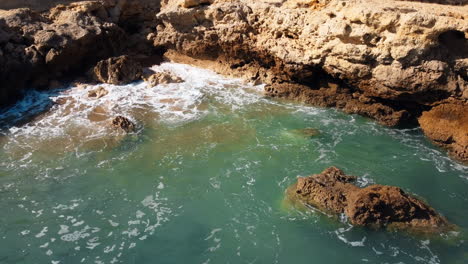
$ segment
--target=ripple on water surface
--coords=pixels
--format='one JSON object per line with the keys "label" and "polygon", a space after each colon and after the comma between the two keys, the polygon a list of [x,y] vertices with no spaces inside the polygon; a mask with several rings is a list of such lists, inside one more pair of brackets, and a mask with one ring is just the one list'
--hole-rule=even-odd
{"label": "ripple on water surface", "polygon": [[[0,204],[4,211],[0,223],[0,240],[4,246],[0,248],[0,263],[308,263],[428,263],[464,263],[468,261],[466,239],[468,208],[468,168],[449,159],[445,153],[429,144],[418,129],[400,130],[384,128],[362,117],[346,115],[331,109],[320,109],[292,103],[264,98],[261,92],[263,87],[246,84],[240,80],[223,78],[209,71],[174,63],[165,63],[152,69],[156,71],[169,71],[183,79],[184,83],[160,85],[149,88],[143,81],[124,86],[102,85],[110,94],[98,99],[88,98],[88,92],[99,86],[78,86],[60,90],[29,93],[24,100],[0,114],[0,123],[3,127],[0,138]],[[284,191],[297,177],[319,172],[332,164],[359,177],[358,184],[364,186],[375,183],[397,185],[424,198],[460,228],[460,232],[427,238],[417,238],[398,233],[367,230],[350,226],[344,217],[338,219],[330,218],[312,210],[304,212],[284,207],[282,200]],[[126,116],[137,124],[137,132],[126,135],[112,129],[108,122],[117,115]],[[302,129],[316,129],[321,132],[311,138],[296,132]]]}

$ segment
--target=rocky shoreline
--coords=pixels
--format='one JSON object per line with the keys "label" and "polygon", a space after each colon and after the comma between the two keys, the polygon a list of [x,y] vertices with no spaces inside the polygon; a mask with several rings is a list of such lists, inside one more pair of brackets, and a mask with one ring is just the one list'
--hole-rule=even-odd
{"label": "rocky shoreline", "polygon": [[[387,126],[398,127],[418,124],[418,119],[425,134],[437,144],[447,148],[453,157],[464,162],[468,161],[468,131],[464,125],[468,110],[468,7],[461,1],[434,1],[442,4],[427,3],[431,1],[321,0],[314,1],[288,0],[249,1],[245,0],[214,0],[148,1],[107,0],[79,2],[57,6],[48,10],[17,9],[0,12],[0,106],[5,106],[16,101],[27,88],[47,89],[57,83],[89,78],[94,75],[96,80],[106,82],[113,80],[101,78],[95,67],[101,60],[110,60],[104,68],[111,69],[112,57],[125,55],[142,65],[150,65],[161,61],[163,55],[168,59],[209,68],[226,75],[241,77],[253,82],[266,84],[265,91],[268,96],[287,98],[322,107],[335,107],[347,112],[370,117]],[[133,68],[122,65],[119,69],[129,70]]]}

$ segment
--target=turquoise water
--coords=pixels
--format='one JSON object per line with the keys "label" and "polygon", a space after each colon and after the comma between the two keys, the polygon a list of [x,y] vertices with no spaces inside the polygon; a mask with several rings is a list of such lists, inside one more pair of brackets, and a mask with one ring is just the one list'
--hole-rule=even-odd
{"label": "turquoise water", "polygon": [[[169,63],[153,69],[173,71],[187,82],[148,88],[144,82],[121,87],[106,85],[110,95],[97,100],[86,98],[87,91],[96,87],[75,87],[65,90],[30,94],[25,100],[1,115],[1,120],[14,120],[39,109],[47,109],[52,101],[62,101],[23,126],[5,128],[0,139],[0,206],[2,213],[0,220],[0,263],[315,263],[468,263],[468,249],[466,231],[468,224],[468,168],[449,159],[445,152],[431,145],[418,129],[400,130],[386,128],[362,117],[347,115],[332,109],[321,109],[265,98],[261,94],[261,86],[252,86],[241,81],[224,79],[210,72],[183,65]],[[423,198],[460,228],[459,232],[436,235],[430,238],[351,227],[345,220],[331,219],[316,212],[291,209],[283,204],[284,191],[297,177],[319,172],[330,166],[337,166],[349,174],[358,176],[360,186],[376,183],[395,185]],[[117,114],[125,115],[137,123],[138,132],[127,135],[109,129],[108,121]],[[313,137],[302,136],[296,129],[315,128],[321,133]]]}

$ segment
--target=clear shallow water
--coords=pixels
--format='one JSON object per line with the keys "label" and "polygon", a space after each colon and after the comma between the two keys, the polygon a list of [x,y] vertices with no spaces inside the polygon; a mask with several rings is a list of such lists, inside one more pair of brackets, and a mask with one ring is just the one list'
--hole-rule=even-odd
{"label": "clear shallow water", "polygon": [[[467,229],[468,225],[468,168],[449,160],[445,153],[432,146],[418,130],[395,130],[382,127],[367,119],[343,114],[331,109],[320,109],[262,97],[262,87],[254,87],[237,80],[224,79],[208,71],[177,64],[164,64],[154,70],[171,70],[187,82],[149,88],[143,83],[121,86],[102,85],[111,93],[98,100],[87,98],[87,91],[95,87],[75,87],[65,90],[31,94],[22,102],[0,116],[1,123],[10,122],[40,109],[47,109],[53,101],[60,102],[22,127],[5,127],[0,138],[0,206],[2,213],[0,220],[0,263],[348,263],[468,263]],[[284,191],[297,177],[319,172],[331,165],[340,167],[348,173],[358,176],[360,185],[375,183],[395,185],[422,197],[460,228],[459,234],[444,234],[430,238],[418,238],[402,234],[356,228],[314,212],[302,212],[285,207],[282,202]],[[137,122],[138,133],[125,135],[109,129],[109,119],[118,114],[126,116]],[[322,132],[317,137],[305,138],[291,131],[302,128],[316,128]]]}

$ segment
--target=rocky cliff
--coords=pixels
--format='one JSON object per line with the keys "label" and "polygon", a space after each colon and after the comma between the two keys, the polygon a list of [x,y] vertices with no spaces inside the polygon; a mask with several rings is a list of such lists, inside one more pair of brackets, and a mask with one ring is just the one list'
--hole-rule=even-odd
{"label": "rocky cliff", "polygon": [[[376,0],[171,0],[153,1],[149,0],[102,0],[61,5],[44,12],[27,9],[0,11],[0,106],[13,101],[20,96],[22,89],[33,87],[48,87],[54,80],[74,77],[88,70],[98,61],[113,56],[126,54],[150,57],[159,52],[167,50],[166,58],[213,69],[219,73],[241,77],[254,82],[266,83],[265,94],[274,97],[284,97],[319,106],[340,108],[349,113],[355,113],[373,118],[387,126],[402,126],[416,123],[422,113],[446,102],[456,100],[461,117],[466,114],[468,94],[468,7],[465,0],[380,1]],[[431,126],[424,125],[425,133],[440,145],[453,145],[452,141],[464,142],[468,132],[457,133],[457,139],[446,140],[446,144],[432,137]],[[465,161],[466,145],[457,143],[458,152],[453,155]],[[437,123],[440,118],[453,118],[447,115],[430,115],[439,118],[430,122]]]}
{"label": "rocky cliff", "polygon": [[[10,10],[0,10],[0,83],[0,107],[13,102],[20,97],[24,89],[33,88],[46,88],[60,80],[68,79],[72,80],[82,75],[99,60],[126,53],[136,53],[151,56],[154,51],[151,44],[147,42],[145,32],[155,25],[155,16],[159,9],[159,2],[147,1],[110,1],[91,1],[60,5],[43,12],[39,10],[26,8]],[[44,6],[54,1],[45,1]]]}
{"label": "rocky cliff", "polygon": [[163,46],[171,50],[166,55],[172,59],[208,67],[222,73],[240,76],[256,82],[267,82],[266,91],[269,96],[290,98],[316,105],[340,108],[349,113],[355,113],[370,117],[388,126],[399,126],[414,123],[421,113],[430,109],[439,102],[448,98],[455,98],[465,105],[468,97],[468,7],[464,1],[439,1],[445,5],[425,3],[417,1],[337,0],[271,0],[265,1],[233,0],[195,1],[162,1],[162,9],[158,16],[160,23],[157,28],[157,33],[150,36],[154,44]]}

